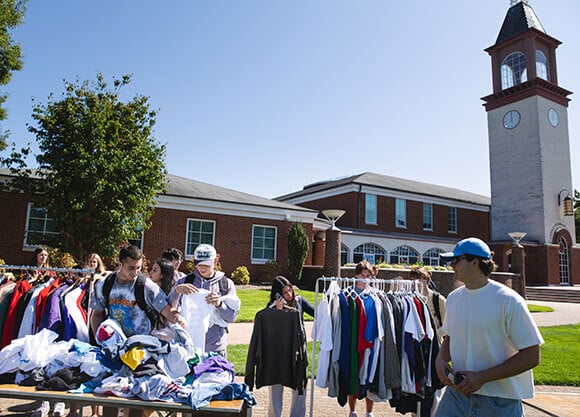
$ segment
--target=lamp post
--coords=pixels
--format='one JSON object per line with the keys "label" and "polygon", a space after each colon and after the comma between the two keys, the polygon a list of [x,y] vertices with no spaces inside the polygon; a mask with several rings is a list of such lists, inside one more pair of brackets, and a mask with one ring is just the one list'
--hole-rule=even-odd
{"label": "lamp post", "polygon": [[336,226],[336,222],[345,214],[345,210],[335,209],[327,209],[322,211],[323,216],[327,218],[331,223],[330,228],[326,230],[325,249],[323,272],[325,276],[332,277],[340,277],[341,255],[341,239],[340,235],[341,233],[340,229]]}
{"label": "lamp post", "polygon": [[527,232],[511,232],[507,234],[513,240],[512,249],[512,273],[520,275],[519,292],[521,296],[525,298],[525,284],[526,280],[525,273],[525,257],[524,246],[520,244],[520,241],[526,236]]}

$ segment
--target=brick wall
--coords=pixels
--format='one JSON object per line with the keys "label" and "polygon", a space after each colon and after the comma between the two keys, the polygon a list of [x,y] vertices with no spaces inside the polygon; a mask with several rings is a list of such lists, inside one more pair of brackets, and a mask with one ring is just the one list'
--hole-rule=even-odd
{"label": "brick wall", "polygon": [[[288,255],[287,244],[287,232],[293,222],[225,215],[164,209],[158,208],[151,219],[152,226],[145,234],[143,243],[145,256],[154,259],[161,254],[164,249],[171,247],[177,247],[185,253],[187,219],[197,219],[215,221],[215,246],[220,256],[220,263],[225,273],[229,275],[237,267],[243,265],[248,268],[252,281],[258,281],[263,269],[263,264],[251,264],[252,225],[260,225],[277,227],[277,240],[276,255],[282,275],[288,276],[287,259]],[[308,236],[309,244],[309,253],[306,258],[310,264],[312,247],[313,233],[311,224],[303,224]],[[182,264],[182,270],[185,271],[185,264]]]}

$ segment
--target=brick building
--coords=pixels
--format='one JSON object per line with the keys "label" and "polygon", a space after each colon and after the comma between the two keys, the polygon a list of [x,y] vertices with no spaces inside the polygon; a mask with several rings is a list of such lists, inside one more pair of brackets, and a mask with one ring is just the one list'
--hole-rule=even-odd
{"label": "brick building", "polygon": [[[467,236],[474,236],[489,241],[489,220],[490,198],[455,189],[368,172],[345,178],[307,185],[300,191],[278,197],[278,201],[299,205],[318,211],[329,209],[342,209],[346,213],[335,223],[341,230],[341,263],[355,263],[365,258],[372,262],[403,263],[412,264],[419,261],[432,266],[440,265],[439,253],[451,250],[457,241]],[[322,259],[320,252],[323,247],[324,231],[315,234],[313,259]]]}
{"label": "brick building", "polygon": [[[182,249],[186,259],[190,259],[197,243],[209,243],[214,245],[220,254],[220,262],[225,272],[230,273],[238,266],[245,265],[253,278],[259,277],[265,261],[274,260],[279,263],[282,274],[287,274],[287,231],[293,222],[301,222],[311,239],[313,235],[313,227],[324,227],[324,222],[316,219],[318,213],[313,210],[175,176],[169,175],[168,191],[158,197],[156,209],[151,219],[152,227],[135,240],[147,257],[154,259],[167,247],[176,247]],[[0,257],[10,264],[28,264],[35,246],[27,244],[26,236],[30,232],[51,232],[51,220],[47,213],[34,207],[27,197],[21,194],[0,192],[0,214],[5,223],[0,244]],[[6,180],[10,178],[9,170],[0,170],[0,179]],[[310,253],[305,263],[311,264]]]}

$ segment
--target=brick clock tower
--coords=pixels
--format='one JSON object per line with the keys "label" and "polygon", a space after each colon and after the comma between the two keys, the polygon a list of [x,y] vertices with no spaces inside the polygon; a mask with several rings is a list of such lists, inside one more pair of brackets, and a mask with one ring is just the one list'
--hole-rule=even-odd
{"label": "brick clock tower", "polygon": [[491,57],[492,65],[493,93],[483,98],[487,112],[490,160],[491,198],[491,242],[496,254],[495,260],[504,271],[509,269],[512,245],[508,232],[525,232],[524,244],[526,256],[526,277],[528,285],[570,285],[574,283],[574,271],[579,275],[576,281],[580,283],[580,250],[574,249],[575,239],[574,216],[569,211],[573,195],[571,172],[567,109],[571,92],[559,86],[557,77],[556,48],[562,43],[547,34],[534,11],[527,0],[512,0],[494,46],[485,49]]}

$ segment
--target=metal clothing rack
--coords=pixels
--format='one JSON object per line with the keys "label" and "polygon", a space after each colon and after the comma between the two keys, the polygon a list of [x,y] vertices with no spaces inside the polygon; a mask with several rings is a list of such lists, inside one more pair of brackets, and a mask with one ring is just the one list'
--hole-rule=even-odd
{"label": "metal clothing rack", "polygon": [[0,264],[0,270],[27,270],[44,271],[67,272],[84,273],[88,273],[93,274],[95,270],[91,269],[85,269],[63,268],[41,267],[32,266],[28,265],[6,265]]}
{"label": "metal clothing rack", "polygon": [[[6,265],[0,264],[0,274],[1,274],[7,271],[11,271],[18,270],[22,271],[24,270],[28,271],[32,270],[42,272],[51,271],[55,272],[74,273],[79,273],[90,274],[89,297],[93,291],[94,279],[94,269],[90,268],[86,269],[70,268],[64,268],[42,267],[33,266],[27,265]],[[87,321],[90,316],[90,308],[87,315]]]}
{"label": "metal clothing rack", "polygon": [[[335,282],[341,284],[354,285],[358,282],[363,282],[367,284],[373,284],[376,286],[383,286],[383,287],[395,285],[399,290],[413,291],[417,291],[422,284],[418,280],[400,279],[388,279],[366,278],[349,278],[327,277],[322,276],[317,279],[315,285],[315,315],[314,320],[316,321],[320,283],[325,283],[324,288],[326,288],[326,283],[330,283]],[[312,346],[312,354],[310,400],[310,407],[309,416],[313,417],[313,409],[315,370],[316,346],[316,325],[314,325],[312,337],[313,341]]]}

